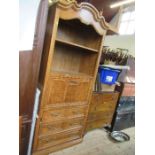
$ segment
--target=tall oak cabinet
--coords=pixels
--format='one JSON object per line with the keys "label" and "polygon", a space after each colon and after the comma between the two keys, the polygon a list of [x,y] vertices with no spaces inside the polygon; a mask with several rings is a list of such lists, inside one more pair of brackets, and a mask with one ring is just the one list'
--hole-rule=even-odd
{"label": "tall oak cabinet", "polygon": [[81,142],[84,135],[90,100],[91,99],[93,86],[95,81],[102,49],[104,37],[108,28],[104,19],[95,8],[91,4],[85,3],[78,4],[74,1],[69,1],[61,0],[57,3],[49,7],[48,19],[47,24],[44,45],[39,81],[39,87],[41,91],[40,104],[36,126],[33,147],[33,155],[45,155],[58,150]]}

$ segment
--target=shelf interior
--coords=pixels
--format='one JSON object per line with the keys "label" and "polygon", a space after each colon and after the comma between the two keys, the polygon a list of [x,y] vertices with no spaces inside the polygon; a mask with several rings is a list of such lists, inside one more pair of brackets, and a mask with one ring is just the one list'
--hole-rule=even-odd
{"label": "shelf interior", "polygon": [[59,19],[58,27],[57,32],[55,44],[54,53],[51,66],[51,72],[54,73],[59,73],[66,74],[83,76],[92,77],[94,76],[96,64],[99,52],[100,45],[102,38],[94,29],[92,26],[83,24],[77,19],[69,20],[65,20]]}
{"label": "shelf interior", "polygon": [[65,45],[72,46],[74,48],[81,48],[90,52],[98,52],[98,50],[96,49],[91,48],[83,46],[84,45],[81,45],[67,41],[59,39],[56,39],[57,42],[63,44],[67,44]]}
{"label": "shelf interior", "polygon": [[93,76],[94,74],[96,63],[98,55],[98,53],[92,52],[83,52],[82,48],[81,50],[74,48],[73,48],[69,46],[65,46],[62,44],[56,43],[55,46],[54,54],[52,62],[51,71],[54,72],[59,72],[70,74],[76,74],[89,76]]}
{"label": "shelf interior", "polygon": [[99,35],[94,29],[91,25],[86,25],[82,23],[77,19],[69,20],[64,20],[60,19],[59,21],[57,33],[57,40],[60,40],[67,43],[81,47],[88,49],[95,50],[93,51],[97,51],[99,50],[102,36]]}

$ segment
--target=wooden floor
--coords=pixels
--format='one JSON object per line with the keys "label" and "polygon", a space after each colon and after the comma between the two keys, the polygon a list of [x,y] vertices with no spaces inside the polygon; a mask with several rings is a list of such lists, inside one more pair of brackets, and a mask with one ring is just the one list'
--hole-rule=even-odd
{"label": "wooden floor", "polygon": [[83,142],[79,144],[69,148],[56,152],[49,154],[50,155],[134,155],[135,153],[135,128],[128,128],[130,129],[122,130],[130,136],[130,141],[122,143],[115,143],[109,139],[108,134],[103,130],[105,129],[97,129],[87,133],[84,138]]}

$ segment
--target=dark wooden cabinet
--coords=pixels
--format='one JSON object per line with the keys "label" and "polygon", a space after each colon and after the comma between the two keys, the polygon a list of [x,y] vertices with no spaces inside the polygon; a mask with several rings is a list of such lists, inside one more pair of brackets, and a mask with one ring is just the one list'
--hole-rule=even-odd
{"label": "dark wooden cabinet", "polygon": [[[22,121],[20,125],[20,143],[19,145],[20,155],[26,155],[29,143],[29,139],[31,127],[33,110],[34,104],[35,92],[37,87],[38,79],[39,72],[41,59],[45,32],[46,23],[47,19],[48,7],[48,0],[41,0],[37,2],[39,3],[39,4],[35,27],[35,32],[34,37],[33,46],[32,50],[28,50],[26,49],[22,51],[19,51],[19,114],[22,118]],[[27,4],[31,6],[31,2],[29,3],[27,3]],[[31,13],[33,7],[31,9],[30,7]],[[27,25],[32,25],[32,23],[31,23]],[[32,5],[34,4],[32,1]]]}
{"label": "dark wooden cabinet", "polygon": [[49,8],[45,39],[39,79],[39,86],[41,91],[40,106],[35,132],[33,150],[33,155],[44,155],[49,153],[78,143],[82,141],[86,126],[86,123],[90,101],[92,95],[92,91],[95,81],[102,49],[104,37],[108,28],[103,17],[99,15],[98,11],[90,4],[86,3],[77,4],[77,2],[71,2],[62,0]]}
{"label": "dark wooden cabinet", "polygon": [[88,117],[87,124],[87,131],[97,128],[103,127],[109,125],[111,125],[112,120],[114,112],[116,107],[119,94],[118,92],[105,92],[97,93],[94,92],[92,96],[91,102],[90,105]]}

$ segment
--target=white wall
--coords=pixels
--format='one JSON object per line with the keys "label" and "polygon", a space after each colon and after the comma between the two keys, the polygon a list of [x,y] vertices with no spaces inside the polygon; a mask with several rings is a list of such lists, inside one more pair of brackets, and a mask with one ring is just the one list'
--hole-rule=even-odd
{"label": "white wall", "polygon": [[38,9],[40,2],[40,0],[19,0],[19,24],[20,28],[19,33],[19,51],[25,50],[32,50],[33,46],[34,36],[35,30],[35,26],[37,17]]}
{"label": "white wall", "polygon": [[110,36],[106,36],[105,39],[104,46],[109,46],[114,49],[119,48],[121,48],[128,49],[131,55],[132,54],[134,57],[135,55],[135,35],[112,35]]}

